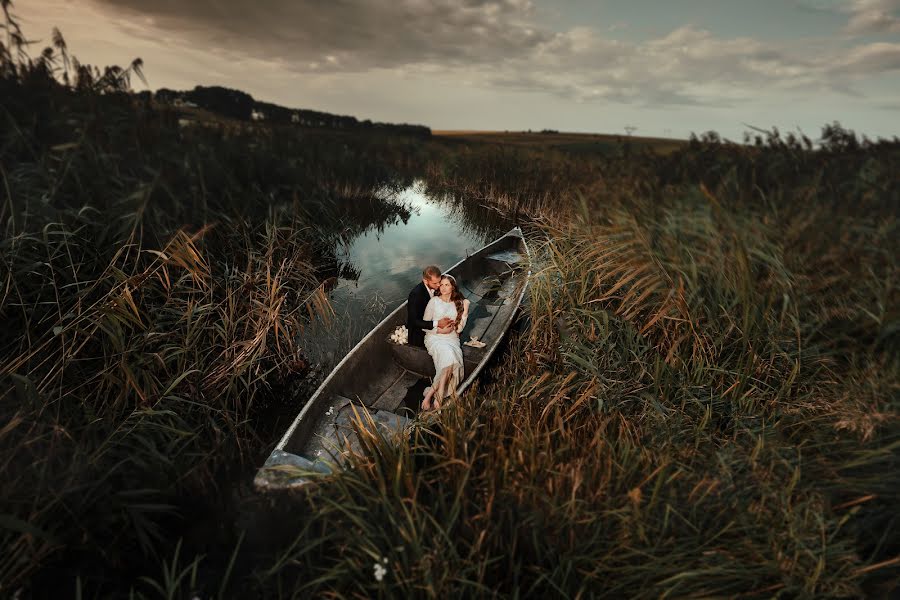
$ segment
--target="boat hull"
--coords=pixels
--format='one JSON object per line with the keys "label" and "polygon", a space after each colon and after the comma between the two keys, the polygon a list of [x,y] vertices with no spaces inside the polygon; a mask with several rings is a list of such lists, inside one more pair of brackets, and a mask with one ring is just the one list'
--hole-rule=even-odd
{"label": "boat hull", "polygon": [[[381,435],[392,435],[405,431],[415,416],[406,406],[404,400],[409,390],[424,378],[431,378],[434,374],[433,362],[425,349],[393,343],[389,338],[398,326],[406,325],[407,305],[405,301],[386,317],[352,349],[327,377],[305,405],[281,439],[253,481],[260,491],[301,487],[310,483],[312,472],[327,473],[343,464],[347,453],[361,451],[357,430],[360,426],[377,429]],[[470,300],[469,319],[460,337],[463,342],[474,336],[485,344],[481,349],[463,345],[464,377],[457,389],[458,395],[465,392],[497,349],[511,324],[524,296],[528,278],[529,252],[521,231],[516,228],[459,262],[448,270],[456,279],[464,296]]]}

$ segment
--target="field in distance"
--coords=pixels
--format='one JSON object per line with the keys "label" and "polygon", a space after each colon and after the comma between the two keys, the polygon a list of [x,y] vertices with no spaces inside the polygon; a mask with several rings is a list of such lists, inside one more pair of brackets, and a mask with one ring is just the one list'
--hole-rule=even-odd
{"label": "field in distance", "polygon": [[573,133],[550,131],[539,132],[511,131],[443,130],[432,130],[432,136],[451,142],[480,143],[552,148],[574,154],[606,154],[620,151],[622,145],[627,142],[634,147],[648,147],[663,154],[673,151],[683,146],[687,141],[678,139],[606,134],[582,133]]}

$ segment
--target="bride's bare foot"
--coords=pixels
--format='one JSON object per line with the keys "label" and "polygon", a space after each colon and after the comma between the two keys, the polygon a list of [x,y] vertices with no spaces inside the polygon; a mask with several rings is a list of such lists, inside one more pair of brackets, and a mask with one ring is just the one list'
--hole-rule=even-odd
{"label": "bride's bare foot", "polygon": [[432,410],[432,398],[434,395],[434,390],[432,387],[428,387],[423,391],[424,399],[421,406],[423,410]]}

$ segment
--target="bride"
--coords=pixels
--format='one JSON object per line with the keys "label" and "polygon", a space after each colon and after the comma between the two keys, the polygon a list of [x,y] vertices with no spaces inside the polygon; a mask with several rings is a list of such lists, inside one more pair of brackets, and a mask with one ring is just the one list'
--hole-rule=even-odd
{"label": "bride", "polygon": [[442,400],[454,393],[463,376],[463,356],[459,336],[466,323],[469,307],[469,300],[464,299],[453,276],[446,274],[442,276],[438,292],[426,306],[423,319],[427,321],[437,321],[444,317],[448,317],[454,321],[445,328],[436,328],[425,332],[424,345],[433,359],[435,367],[435,377],[432,387],[426,388],[422,406],[422,410],[440,409]]}

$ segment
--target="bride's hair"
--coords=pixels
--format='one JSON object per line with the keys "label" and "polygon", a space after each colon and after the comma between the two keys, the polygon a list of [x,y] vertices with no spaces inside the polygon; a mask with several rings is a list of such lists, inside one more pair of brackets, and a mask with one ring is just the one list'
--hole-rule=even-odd
{"label": "bride's hair", "polygon": [[454,327],[458,327],[463,315],[463,302],[464,298],[460,291],[457,283],[455,277],[449,274],[442,275],[442,279],[446,279],[451,282],[452,289],[450,299],[455,305],[457,314]]}

